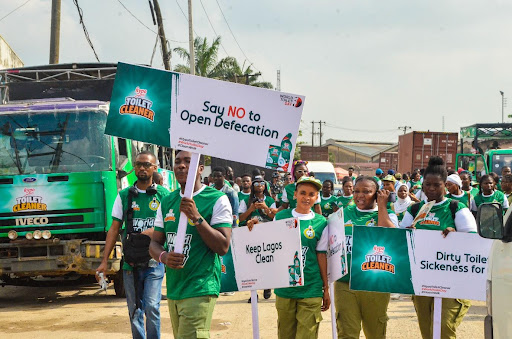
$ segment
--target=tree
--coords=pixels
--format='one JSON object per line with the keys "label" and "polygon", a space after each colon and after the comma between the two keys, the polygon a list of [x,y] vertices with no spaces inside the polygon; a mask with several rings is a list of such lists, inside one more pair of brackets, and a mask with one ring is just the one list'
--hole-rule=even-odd
{"label": "tree", "polygon": [[[245,61],[241,68],[235,57],[226,57],[217,62],[219,49],[222,37],[218,36],[210,46],[206,38],[197,37],[194,41],[195,61],[195,74],[199,76],[207,77],[259,87],[273,89],[271,82],[259,82],[258,79],[262,73],[256,73],[251,69],[251,65],[245,67]],[[178,47],[173,50],[182,58],[185,59],[186,64],[178,64],[173,71],[184,73],[190,73],[190,56],[189,51],[181,47]]]}

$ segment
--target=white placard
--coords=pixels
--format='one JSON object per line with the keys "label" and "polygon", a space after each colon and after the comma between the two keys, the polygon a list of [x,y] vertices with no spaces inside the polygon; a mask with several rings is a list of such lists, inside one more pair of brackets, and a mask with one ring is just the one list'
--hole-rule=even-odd
{"label": "white placard", "polygon": [[246,226],[233,229],[232,234],[231,248],[235,270],[235,276],[239,291],[250,290],[279,288],[300,286],[304,285],[300,230],[297,219],[289,218],[255,225],[251,232]]}
{"label": "white placard", "polygon": [[339,279],[348,273],[347,252],[345,230],[343,213],[343,209],[341,208],[336,212],[331,214],[328,219],[328,223],[329,245],[327,253],[328,274],[328,280],[330,283]]}

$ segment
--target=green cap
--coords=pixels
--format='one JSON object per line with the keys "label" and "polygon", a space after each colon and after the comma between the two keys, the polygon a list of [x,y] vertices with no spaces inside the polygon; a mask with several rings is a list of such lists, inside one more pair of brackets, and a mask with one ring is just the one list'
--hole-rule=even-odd
{"label": "green cap", "polygon": [[313,177],[306,176],[302,176],[297,182],[296,185],[298,186],[299,184],[308,183],[312,184],[317,187],[317,188],[319,192],[322,188],[322,184],[320,180],[316,179]]}
{"label": "green cap", "polygon": [[396,182],[396,178],[392,175],[387,175],[382,179],[380,180],[385,181]]}

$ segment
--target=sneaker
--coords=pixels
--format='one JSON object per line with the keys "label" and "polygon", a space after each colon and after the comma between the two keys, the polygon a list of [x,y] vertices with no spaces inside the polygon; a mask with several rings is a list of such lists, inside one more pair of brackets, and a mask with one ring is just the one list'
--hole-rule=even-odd
{"label": "sneaker", "polygon": [[223,292],[222,295],[225,296],[232,296],[236,293],[234,292]]}
{"label": "sneaker", "polygon": [[264,292],[264,299],[268,299],[270,298],[272,294],[271,289],[265,289]]}
{"label": "sneaker", "polygon": [[401,297],[401,295],[397,293],[393,293],[392,295],[391,293],[391,300],[402,300]]}
{"label": "sneaker", "polygon": [[[251,303],[251,298],[249,298],[247,302],[247,303]],[[259,298],[259,297],[257,294],[257,302]]]}

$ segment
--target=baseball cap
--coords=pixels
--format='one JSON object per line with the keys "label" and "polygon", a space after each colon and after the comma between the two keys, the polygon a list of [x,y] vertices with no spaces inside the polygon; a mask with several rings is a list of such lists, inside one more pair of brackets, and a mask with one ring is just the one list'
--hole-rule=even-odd
{"label": "baseball cap", "polygon": [[382,179],[380,180],[385,181],[396,182],[396,180],[394,176],[389,174],[387,175]]}
{"label": "baseball cap", "polygon": [[378,175],[379,175],[383,174],[383,170],[379,168],[378,168],[375,173]]}
{"label": "baseball cap", "polygon": [[396,174],[394,173],[396,172],[392,169],[389,169],[387,172],[387,174],[392,175]]}
{"label": "baseball cap", "polygon": [[396,175],[394,175],[396,179],[402,179],[402,174],[398,172],[396,173],[394,174]]}
{"label": "baseball cap", "polygon": [[319,192],[322,188],[322,184],[320,180],[316,179],[313,177],[306,176],[302,176],[297,182],[296,185],[298,186],[299,184],[308,183],[313,184],[318,190]]}

